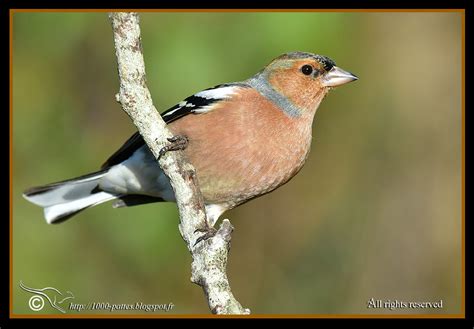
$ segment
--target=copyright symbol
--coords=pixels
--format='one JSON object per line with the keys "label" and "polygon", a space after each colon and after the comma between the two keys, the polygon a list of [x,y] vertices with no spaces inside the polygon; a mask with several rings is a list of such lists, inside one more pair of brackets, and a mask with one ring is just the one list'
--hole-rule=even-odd
{"label": "copyright symbol", "polygon": [[29,300],[28,304],[31,310],[36,312],[42,310],[45,304],[43,297],[42,297],[38,295],[33,295]]}

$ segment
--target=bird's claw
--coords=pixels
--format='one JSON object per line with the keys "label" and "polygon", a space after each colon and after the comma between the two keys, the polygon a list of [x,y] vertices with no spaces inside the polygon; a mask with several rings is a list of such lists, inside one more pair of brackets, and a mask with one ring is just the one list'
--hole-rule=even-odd
{"label": "bird's claw", "polygon": [[160,149],[158,159],[159,159],[165,154],[170,151],[185,150],[188,145],[189,141],[187,137],[188,136],[180,135],[176,135],[174,136],[166,139],[171,143],[167,145]]}
{"label": "bird's claw", "polygon": [[199,242],[204,241],[210,238],[214,237],[218,230],[211,226],[208,226],[204,228],[199,228],[194,231],[194,233],[201,232],[205,233],[197,239],[193,246],[196,246]]}

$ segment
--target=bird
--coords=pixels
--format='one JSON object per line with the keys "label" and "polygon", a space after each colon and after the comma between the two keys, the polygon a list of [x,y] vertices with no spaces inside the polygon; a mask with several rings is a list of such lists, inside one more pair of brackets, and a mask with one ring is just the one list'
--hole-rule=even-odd
{"label": "bird", "polygon": [[[359,79],[356,75],[340,68],[329,57],[308,52],[295,51],[280,55],[253,76],[243,81],[221,84],[192,95],[160,114],[174,136],[160,154],[173,150],[182,149],[186,157],[195,168],[197,179],[204,201],[208,224],[212,227],[223,213],[248,201],[266,194],[285,184],[301,170],[308,156],[311,144],[313,119],[321,102],[331,89]],[[114,153],[106,160],[99,171],[79,177],[29,189],[22,193],[25,199],[43,208],[47,224],[60,223],[90,207],[112,200],[114,208],[158,202],[175,202],[175,196],[169,180],[154,157],[140,134],[136,132]]]}

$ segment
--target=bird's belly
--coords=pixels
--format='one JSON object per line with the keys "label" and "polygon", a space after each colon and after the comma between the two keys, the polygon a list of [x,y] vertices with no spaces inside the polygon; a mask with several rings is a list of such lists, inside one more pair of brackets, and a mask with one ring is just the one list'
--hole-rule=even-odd
{"label": "bird's belly", "polygon": [[236,111],[232,113],[230,109],[226,109],[228,115],[215,118],[211,116],[219,110],[197,116],[190,115],[177,121],[180,125],[170,126],[175,134],[186,135],[189,139],[189,144],[185,151],[186,155],[195,168],[202,193],[206,203],[223,204],[231,208],[248,200],[271,191],[285,183],[295,175],[302,167],[309,151],[311,139],[311,123],[298,126],[299,122],[285,117],[272,126],[268,125],[262,120],[250,120]]}
{"label": "bird's belly", "polygon": [[[306,150],[301,149],[289,151],[283,148],[271,151],[264,149],[245,149],[245,147],[236,147],[236,156],[226,156],[219,152],[213,152],[203,147],[190,148],[187,153],[190,160],[195,166],[200,187],[206,203],[223,204],[233,207],[257,196],[270,192],[285,183],[297,173],[303,165],[306,158]],[[197,154],[205,154],[204,158]],[[197,156],[200,160],[196,161]]]}

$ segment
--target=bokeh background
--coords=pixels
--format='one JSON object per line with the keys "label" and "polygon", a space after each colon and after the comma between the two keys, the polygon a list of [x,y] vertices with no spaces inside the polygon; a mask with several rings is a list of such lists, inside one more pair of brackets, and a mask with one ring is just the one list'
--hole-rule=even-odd
{"label": "bokeh background", "polygon": [[[281,53],[298,50],[324,54],[335,60],[339,66],[358,75],[360,80],[331,92],[319,109],[314,123],[312,151],[303,170],[284,187],[227,213],[235,227],[228,271],[235,296],[256,314],[384,314],[426,313],[459,314],[462,310],[461,128],[462,124],[462,13],[441,13],[349,13],[141,13],[142,36],[148,81],[156,107],[162,111],[197,91],[222,83],[247,79]],[[172,302],[175,306],[170,313],[209,313],[201,288],[190,283],[190,256],[177,230],[178,215],[174,204],[155,204],[116,210],[105,204],[88,210],[60,225],[46,225],[40,209],[20,197],[24,189],[92,172],[136,130],[114,99],[118,84],[111,29],[106,13],[14,13],[13,19],[13,314],[21,314],[59,314],[49,306],[36,313],[27,308],[30,295],[18,287],[19,280],[34,288],[52,287],[75,294],[74,303],[94,302],[159,304]],[[372,298],[384,301],[443,301],[443,309],[367,309],[367,301]]]}

